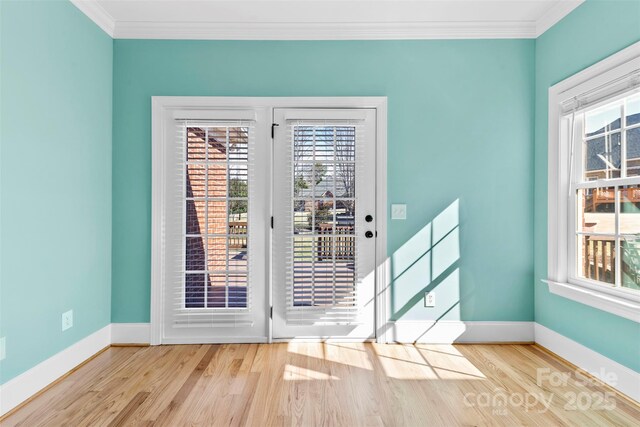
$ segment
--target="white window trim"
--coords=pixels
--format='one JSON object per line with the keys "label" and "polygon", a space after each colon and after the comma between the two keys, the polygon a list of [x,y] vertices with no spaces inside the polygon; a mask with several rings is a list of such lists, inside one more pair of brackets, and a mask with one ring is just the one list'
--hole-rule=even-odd
{"label": "white window trim", "polygon": [[[151,268],[150,341],[152,345],[162,344],[162,332],[163,308],[162,293],[164,286],[162,274],[162,232],[165,179],[162,169],[158,167],[163,161],[165,140],[163,127],[167,119],[173,118],[176,111],[199,110],[204,118],[209,117],[211,110],[252,110],[268,108],[272,115],[275,108],[342,108],[346,109],[361,108],[376,108],[376,217],[381,220],[377,221],[375,287],[375,321],[376,341],[380,343],[388,342],[387,332],[389,328],[390,286],[391,281],[388,267],[387,242],[387,97],[228,97],[184,96],[153,96],[151,100],[152,108],[152,227]],[[267,296],[268,306],[272,305],[272,280],[268,279],[269,287]],[[272,333],[272,319],[268,319],[268,342],[273,342]],[[268,274],[271,275],[271,260],[269,260]]]}
{"label": "white window trim", "polygon": [[570,144],[561,143],[569,138],[569,130],[567,126],[563,126],[561,106],[570,102],[577,97],[616,80],[628,74],[630,67],[634,69],[640,68],[640,41],[605,59],[553,86],[549,89],[548,134],[548,280],[543,280],[551,293],[561,296],[640,323],[640,293],[622,288],[607,287],[589,280],[570,278],[569,269],[573,262],[569,257],[568,231],[572,223],[569,217],[570,210],[568,197],[570,182]]}

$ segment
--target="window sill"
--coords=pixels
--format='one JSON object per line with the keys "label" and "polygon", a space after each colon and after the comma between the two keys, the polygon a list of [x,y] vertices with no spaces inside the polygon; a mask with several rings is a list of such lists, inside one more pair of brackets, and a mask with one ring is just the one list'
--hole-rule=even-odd
{"label": "window sill", "polygon": [[603,291],[584,286],[567,283],[561,283],[549,280],[543,280],[548,286],[549,291],[554,294],[564,297],[615,315],[640,323],[640,302],[632,296],[622,292],[616,292],[617,296],[613,294],[610,289]]}

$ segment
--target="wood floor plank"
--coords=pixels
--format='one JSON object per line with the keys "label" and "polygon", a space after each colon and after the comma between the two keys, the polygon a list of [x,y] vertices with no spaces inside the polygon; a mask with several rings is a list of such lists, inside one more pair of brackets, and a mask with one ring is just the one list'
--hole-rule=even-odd
{"label": "wood floor plank", "polygon": [[165,376],[163,380],[133,415],[130,419],[130,425],[144,425],[155,420],[162,411],[167,407],[198,365],[209,349],[207,345],[199,346],[187,346],[183,347],[182,355],[170,375]]}
{"label": "wood floor plank", "polygon": [[154,417],[153,421],[157,421],[159,426],[161,425],[171,418],[175,413],[181,409],[191,394],[194,388],[219,350],[220,346],[208,346],[207,351],[202,357],[196,366],[165,408]]}
{"label": "wood floor plank", "polygon": [[[292,343],[274,344],[177,345],[140,348],[126,347],[109,349],[0,422],[1,426],[192,426],[423,426],[639,426],[640,406],[612,392],[610,388],[585,376],[573,366],[534,345],[390,345],[355,343]],[[606,395],[615,404],[611,407],[599,407],[597,400]],[[560,384],[549,380],[550,375],[567,379]],[[582,403],[582,408],[571,407]]]}
{"label": "wood floor plank", "polygon": [[118,415],[116,418],[109,423],[109,427],[119,427],[124,425],[127,420],[143,403],[147,399],[150,394],[149,392],[138,392]]}

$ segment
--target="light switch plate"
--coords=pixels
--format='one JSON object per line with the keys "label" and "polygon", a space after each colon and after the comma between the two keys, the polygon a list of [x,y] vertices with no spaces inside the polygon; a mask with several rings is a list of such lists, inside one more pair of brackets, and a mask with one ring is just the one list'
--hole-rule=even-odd
{"label": "light switch plate", "polygon": [[6,357],[6,337],[0,337],[0,361],[4,360]]}
{"label": "light switch plate", "polygon": [[391,219],[394,220],[405,220],[406,218],[406,204],[392,204],[391,207]]}
{"label": "light switch plate", "polygon": [[64,331],[72,327],[73,325],[73,310],[70,310],[62,314],[62,331]]}

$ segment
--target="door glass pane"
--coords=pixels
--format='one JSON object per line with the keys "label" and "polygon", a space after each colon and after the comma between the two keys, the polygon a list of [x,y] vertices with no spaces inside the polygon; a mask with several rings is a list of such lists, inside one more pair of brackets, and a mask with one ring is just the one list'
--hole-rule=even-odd
{"label": "door glass pane", "polygon": [[355,175],[356,135],[354,126],[331,126],[327,125],[311,126],[293,126],[293,207],[292,216],[294,231],[292,238],[293,258],[293,268],[292,303],[294,307],[317,307],[325,308],[355,304],[356,267],[355,246]]}
{"label": "door glass pane", "polygon": [[226,274],[207,274],[207,308],[226,308],[227,306],[228,293],[227,284],[227,279]]}
{"label": "door glass pane", "polygon": [[241,308],[246,307],[248,295],[247,294],[247,275],[244,273],[233,273],[228,275],[228,308]]}
{"label": "door glass pane", "polygon": [[206,157],[205,130],[199,128],[189,128],[187,135],[187,161],[204,161]]}
{"label": "door glass pane", "polygon": [[234,198],[246,198],[248,195],[248,177],[247,164],[237,164],[235,163],[230,165],[228,172],[229,174],[229,192],[228,196]]}
{"label": "door glass pane", "polygon": [[185,269],[188,271],[204,271],[205,267],[205,243],[202,236],[197,236],[195,237],[186,237],[185,249],[186,253],[185,262]]}
{"label": "door glass pane", "polygon": [[207,152],[207,160],[213,162],[213,161],[224,162],[227,160],[227,133],[228,129],[225,127],[210,127],[205,129],[207,136],[208,143]]}
{"label": "door glass pane", "polygon": [[185,201],[186,207],[185,211],[186,217],[186,234],[191,235],[198,235],[203,234],[203,230],[205,229],[205,215],[204,215],[206,203],[204,200],[188,200]]}
{"label": "door glass pane", "polygon": [[342,198],[351,198],[355,197],[355,164],[353,163],[337,162],[335,168],[336,192],[336,196]]}
{"label": "door glass pane", "polygon": [[186,169],[186,198],[204,198],[206,195],[206,167],[202,164],[187,164]]}
{"label": "door glass pane", "polygon": [[229,206],[228,219],[230,224],[235,224],[236,228],[230,227],[230,234],[246,234],[247,230],[247,223],[248,203],[246,198],[239,199],[235,198],[229,201]]}
{"label": "door glass pane", "polygon": [[229,129],[230,146],[229,147],[229,159],[232,161],[248,161],[248,151],[249,135],[248,128],[244,127],[234,127]]}
{"label": "door glass pane", "polygon": [[185,276],[185,308],[201,308],[205,306],[205,274],[199,273],[192,274],[188,272]]}
{"label": "door glass pane", "polygon": [[313,166],[313,182],[314,194],[316,198],[334,198],[334,164],[330,163],[324,163],[316,162]]}
{"label": "door glass pane", "polygon": [[247,254],[248,248],[246,242],[246,238],[237,238],[235,239],[231,239],[228,254],[228,265],[230,271],[245,271],[247,268]]}
{"label": "door glass pane", "polygon": [[295,126],[293,131],[294,135],[294,162],[300,162],[313,163],[314,159],[314,147],[315,131],[313,126]]}
{"label": "door glass pane", "polygon": [[208,200],[207,203],[208,208],[207,215],[207,233],[210,235],[214,234],[219,235],[226,233],[226,227],[225,218],[227,206],[227,200],[221,199],[217,200]]}
{"label": "door glass pane", "polygon": [[293,237],[293,261],[294,265],[293,272],[293,306],[309,306],[313,305],[313,292],[314,270],[314,236],[307,236],[303,237]]}
{"label": "door glass pane", "polygon": [[208,239],[207,243],[207,271],[216,272],[223,272],[227,270],[226,256],[227,250],[227,237],[213,237]]}
{"label": "door glass pane", "polygon": [[334,200],[325,200],[321,199],[315,201],[315,232],[323,234],[332,234],[334,230]]}
{"label": "door glass pane", "polygon": [[335,134],[336,128],[334,127],[315,127],[315,148],[314,152],[316,161],[333,161],[334,159]]}
{"label": "door glass pane", "polygon": [[227,165],[225,164],[216,163],[212,164],[211,163],[207,165],[207,196],[211,198],[225,198],[227,195],[227,181],[226,177],[227,171]]}
{"label": "door glass pane", "polygon": [[185,308],[246,308],[248,303],[247,281],[248,267],[248,248],[247,244],[249,197],[248,162],[248,128],[223,126],[187,127],[187,161],[185,167],[186,196],[185,219]]}
{"label": "door glass pane", "polygon": [[346,126],[347,127],[337,127],[336,134],[336,160],[340,162],[355,162],[355,145],[352,143],[355,139],[355,128]]}

